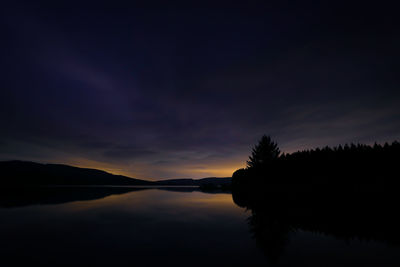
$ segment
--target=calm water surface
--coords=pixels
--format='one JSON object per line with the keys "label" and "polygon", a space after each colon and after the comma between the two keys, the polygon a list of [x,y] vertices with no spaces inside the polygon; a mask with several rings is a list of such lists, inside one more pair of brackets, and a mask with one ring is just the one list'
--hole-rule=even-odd
{"label": "calm water surface", "polygon": [[153,189],[149,189],[108,195],[104,197],[90,200],[60,201],[46,201],[41,204],[24,202],[18,205],[4,205],[0,209],[0,225],[1,247],[0,256],[1,266],[22,266],[29,265],[48,266],[117,266],[157,266],[161,265],[182,266],[243,266],[256,265],[309,266],[400,266],[400,248],[373,242],[352,241],[348,242],[331,237],[308,232],[298,231],[290,234],[278,261],[270,259],[274,249],[269,253],[257,243],[248,220],[251,212],[234,205],[231,194],[220,193],[210,194],[196,191],[190,192],[181,192]]}

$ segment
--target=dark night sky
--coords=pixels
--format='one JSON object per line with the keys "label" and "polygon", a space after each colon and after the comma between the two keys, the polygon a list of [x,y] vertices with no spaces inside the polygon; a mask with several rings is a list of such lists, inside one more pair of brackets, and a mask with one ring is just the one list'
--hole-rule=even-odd
{"label": "dark night sky", "polygon": [[318,1],[313,2],[265,1],[219,4],[203,4],[165,5],[169,1],[151,2],[146,6],[121,4],[116,1],[101,2],[69,1],[11,1],[0,8],[1,49],[0,134],[0,160],[16,159],[63,163],[103,169],[140,178],[156,178],[230,176],[234,170],[243,166],[251,148],[264,133],[271,135],[285,152],[320,146],[358,142],[367,143],[391,141],[400,138],[400,40],[397,8],[380,1],[370,5],[364,2]]}

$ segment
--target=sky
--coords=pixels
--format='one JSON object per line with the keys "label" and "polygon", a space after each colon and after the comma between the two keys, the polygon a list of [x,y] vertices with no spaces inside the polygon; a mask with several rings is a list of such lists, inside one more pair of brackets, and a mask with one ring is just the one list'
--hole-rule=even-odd
{"label": "sky", "polygon": [[102,169],[113,173],[146,179],[218,177],[230,176],[235,170],[244,166],[251,149],[263,134],[270,135],[284,152],[349,143],[383,143],[400,139],[400,39],[397,9],[384,1],[370,3],[351,1],[254,1],[228,2],[186,1],[181,3],[166,1],[148,1],[146,5],[131,1],[127,3],[116,1],[9,1],[0,8],[1,50],[0,75],[0,160],[27,160],[46,163],[62,163],[76,166]]}

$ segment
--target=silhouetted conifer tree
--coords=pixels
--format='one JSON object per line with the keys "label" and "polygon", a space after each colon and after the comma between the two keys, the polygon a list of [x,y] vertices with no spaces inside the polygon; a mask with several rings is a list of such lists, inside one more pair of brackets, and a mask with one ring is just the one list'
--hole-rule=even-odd
{"label": "silhouetted conifer tree", "polygon": [[247,162],[247,166],[248,168],[261,167],[278,158],[280,154],[280,151],[277,143],[273,142],[269,136],[263,135],[258,144],[252,149],[252,153]]}

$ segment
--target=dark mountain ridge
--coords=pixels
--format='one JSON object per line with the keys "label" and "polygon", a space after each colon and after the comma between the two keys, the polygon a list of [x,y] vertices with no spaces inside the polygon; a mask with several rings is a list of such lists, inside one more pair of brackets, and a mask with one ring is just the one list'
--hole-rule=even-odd
{"label": "dark mountain ridge", "polygon": [[75,167],[59,164],[44,164],[32,162],[18,161],[4,161],[0,163],[0,171],[2,175],[1,182],[0,180],[1,185],[17,186],[21,185],[28,186],[63,185],[152,185],[152,182],[128,177],[120,175],[114,175],[101,170]]}
{"label": "dark mountain ridge", "polygon": [[87,168],[83,168],[60,164],[46,164],[24,161],[13,160],[15,161],[0,161],[0,173],[2,174],[0,180],[0,186],[6,187],[23,186],[81,186],[104,185],[135,186],[199,186],[212,184],[213,185],[223,185],[230,184],[232,178],[221,178],[211,177],[200,179],[174,179],[158,181],[150,181],[133,178],[121,175],[116,175],[100,170]]}

